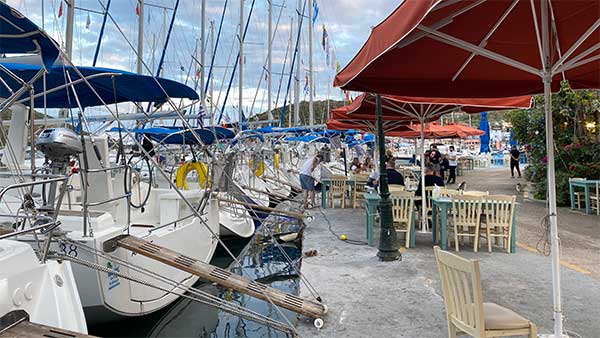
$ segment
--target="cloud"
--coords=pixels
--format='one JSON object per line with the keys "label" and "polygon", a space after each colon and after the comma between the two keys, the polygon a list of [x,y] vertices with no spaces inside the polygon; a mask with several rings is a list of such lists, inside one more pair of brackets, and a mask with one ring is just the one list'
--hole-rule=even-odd
{"label": "cloud", "polygon": [[[326,54],[321,47],[322,25],[327,27],[331,47],[342,67],[351,60],[366,40],[372,27],[385,18],[402,1],[378,0],[319,0],[318,5],[320,10],[313,34],[313,59],[317,99],[333,98],[341,99],[343,94],[336,88],[331,88],[334,72],[326,63]],[[100,51],[98,66],[135,71],[137,62],[134,50],[137,46],[138,18],[135,11],[137,0],[113,0]],[[184,82],[193,83],[195,71],[192,55],[200,55],[196,50],[196,41],[200,39],[201,1],[181,0],[168,48],[165,53],[165,62],[161,76]],[[267,51],[267,2],[259,0],[245,0],[245,15],[249,14],[253,1],[254,6],[246,37],[244,75],[244,106],[252,106],[259,81],[260,85],[253,110],[256,114],[266,109],[266,83],[263,72]],[[217,106],[222,107],[238,49],[239,11],[239,0],[228,0],[214,61],[213,78],[216,95],[221,98]],[[293,31],[297,30],[296,0],[279,0],[280,6],[273,6],[273,19],[279,22],[273,41],[273,101],[281,82],[280,105],[287,85],[292,56],[289,47],[291,20],[294,19]],[[164,39],[172,14],[172,10],[146,5],[144,16],[144,60],[150,70],[144,73],[155,73],[162,53]],[[73,50],[73,60],[78,64],[87,66],[92,64],[102,21],[102,15],[76,10]],[[67,4],[63,4],[64,15],[57,19],[59,0],[45,0],[44,22],[46,30],[59,42],[63,42]],[[207,0],[206,67],[210,66],[212,51],[210,44],[210,21],[214,22],[214,33],[217,37],[225,0]],[[42,22],[42,9],[40,0],[7,0],[8,4],[18,9],[40,26]],[[307,31],[308,21],[304,19],[301,43],[301,68],[300,91],[304,86],[304,79],[308,63],[307,48]],[[234,106],[237,106],[237,78],[236,74],[225,109],[232,116],[237,116]],[[77,0],[77,6],[95,11],[103,11],[98,0]],[[152,4],[173,8],[176,0],[153,0]],[[86,23],[88,14],[91,22],[88,30]],[[105,4],[108,0],[99,0]]]}

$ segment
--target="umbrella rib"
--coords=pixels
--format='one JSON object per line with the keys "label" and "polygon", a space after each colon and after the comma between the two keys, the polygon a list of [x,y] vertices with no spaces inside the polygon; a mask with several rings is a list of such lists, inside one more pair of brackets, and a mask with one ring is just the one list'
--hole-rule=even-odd
{"label": "umbrella rib", "polygon": [[[482,48],[486,46],[489,39],[493,34],[499,27],[508,16],[513,9],[514,9],[517,4],[519,0],[514,0],[511,4],[486,35],[479,44],[478,46]],[[452,79],[453,83],[457,78],[467,66],[474,57],[476,53],[471,53],[469,57],[463,64],[457,72]]]}
{"label": "umbrella rib", "polygon": [[430,34],[430,38],[458,48],[478,54],[490,59],[509,66],[532,74],[537,76],[541,75],[540,71],[536,68],[505,56],[475,45],[455,37],[423,25],[418,25],[417,28]]}
{"label": "umbrella rib", "polygon": [[544,56],[542,44],[540,35],[538,22],[537,15],[536,13],[534,0],[530,0],[531,10],[533,19],[535,34],[536,32],[536,39],[541,63],[541,67],[545,68],[546,63],[544,59]]}
{"label": "umbrella rib", "polygon": [[600,18],[598,18],[586,32],[582,35],[580,37],[569,49],[556,63],[552,68],[553,73],[562,63],[564,63],[566,59],[570,57],[575,50],[580,47],[582,43],[584,43],[586,39],[600,27]]}
{"label": "umbrella rib", "polygon": [[594,61],[600,60],[600,54],[599,54],[597,55],[596,55],[587,59],[571,64],[567,67],[566,65],[564,68],[561,68],[555,73],[567,71],[581,66]]}
{"label": "umbrella rib", "polygon": [[[487,1],[488,0],[480,0],[476,2],[451,14],[447,17],[431,25],[431,28],[436,29],[440,29],[452,23],[454,18],[463,14],[474,8]],[[427,33],[419,32],[414,34],[412,38],[411,37],[407,37],[406,41],[402,41],[396,45],[396,48],[402,48],[407,46],[415,42],[416,42],[422,38],[427,36]]]}
{"label": "umbrella rib", "polygon": [[553,73],[557,73],[566,71],[573,68],[572,65],[576,64],[584,58],[590,54],[600,49],[600,42],[595,44],[569,61],[563,64],[559,67],[553,67]]}
{"label": "umbrella rib", "polygon": [[[552,2],[549,0],[549,6],[551,15],[552,29],[555,40],[556,45],[559,58],[559,59],[563,57],[561,50],[560,43],[558,35],[558,30],[556,24],[556,19],[554,13]],[[562,76],[563,80],[565,80],[565,76],[564,72],[562,72]]]}

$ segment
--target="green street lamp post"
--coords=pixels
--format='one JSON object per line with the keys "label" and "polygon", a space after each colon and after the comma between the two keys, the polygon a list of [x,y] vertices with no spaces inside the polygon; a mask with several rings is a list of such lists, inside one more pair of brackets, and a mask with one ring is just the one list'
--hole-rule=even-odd
{"label": "green street lamp post", "polygon": [[386,158],[384,133],[383,129],[381,96],[377,93],[376,98],[377,136],[379,151],[380,177],[379,181],[380,199],[379,205],[380,215],[380,238],[377,256],[383,261],[388,261],[401,260],[401,256],[399,243],[396,232],[393,226],[392,203],[389,197],[390,195],[388,185],[388,180],[385,159]]}

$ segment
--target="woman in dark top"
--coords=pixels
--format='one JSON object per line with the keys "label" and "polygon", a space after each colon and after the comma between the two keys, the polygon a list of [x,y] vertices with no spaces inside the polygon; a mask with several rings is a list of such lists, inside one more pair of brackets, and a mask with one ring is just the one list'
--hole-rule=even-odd
{"label": "woman in dark top", "polygon": [[388,178],[388,182],[389,184],[398,185],[404,185],[404,179],[402,174],[395,170],[395,158],[393,157],[388,157],[387,161],[386,162],[386,170]]}

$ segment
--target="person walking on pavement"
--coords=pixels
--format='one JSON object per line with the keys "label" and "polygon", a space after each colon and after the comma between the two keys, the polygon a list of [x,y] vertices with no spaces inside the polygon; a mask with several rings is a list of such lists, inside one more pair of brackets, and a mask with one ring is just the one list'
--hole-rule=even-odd
{"label": "person walking on pavement", "polygon": [[448,186],[450,184],[455,184],[456,178],[457,159],[457,155],[454,146],[450,146],[449,151],[447,155],[448,165],[449,174],[447,182]]}
{"label": "person walking on pavement", "polygon": [[318,165],[322,162],[323,158],[320,153],[305,160],[300,169],[300,181],[304,196],[303,206],[306,209],[310,208],[307,201],[310,193],[312,207],[316,206],[315,199],[315,180],[313,174]]}
{"label": "person walking on pavement", "polygon": [[511,177],[514,178],[514,170],[515,168],[517,172],[520,179],[521,176],[520,167],[520,152],[515,145],[513,145],[510,152],[510,158],[511,156],[510,163]]}

